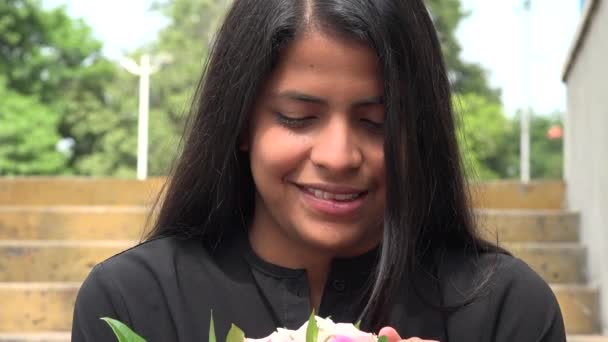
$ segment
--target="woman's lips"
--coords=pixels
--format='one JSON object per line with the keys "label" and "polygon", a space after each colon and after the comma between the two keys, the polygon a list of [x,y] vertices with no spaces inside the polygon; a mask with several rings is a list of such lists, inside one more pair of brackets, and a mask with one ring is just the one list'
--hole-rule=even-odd
{"label": "woman's lips", "polygon": [[319,213],[329,216],[346,218],[354,216],[361,208],[367,195],[367,191],[346,193],[329,193],[320,189],[301,186],[297,186],[301,193],[306,204]]}

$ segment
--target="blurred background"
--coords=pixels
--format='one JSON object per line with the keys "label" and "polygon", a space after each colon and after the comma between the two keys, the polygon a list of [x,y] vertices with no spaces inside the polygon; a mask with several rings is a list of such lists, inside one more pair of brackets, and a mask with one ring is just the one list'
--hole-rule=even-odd
{"label": "blurred background", "polygon": [[[144,233],[150,209],[179,150],[179,142],[210,42],[231,0],[0,0],[0,342],[69,341],[73,306],[80,285],[94,265],[138,243]],[[608,100],[605,83],[608,78],[608,0],[425,0],[438,29],[454,93],[460,142],[471,187],[478,227],[485,238],[495,241],[531,266],[551,287],[562,309],[569,342],[608,342],[608,218]]]}
{"label": "blurred background", "polygon": [[[142,0],[1,0],[0,5],[0,97],[0,175],[10,176],[33,175],[65,175],[135,177],[137,168],[139,77],[123,65],[141,64],[141,55],[149,55],[153,69],[149,84],[149,151],[146,175],[165,175],[174,156],[195,85],[206,57],[208,45],[229,1],[223,0],[180,0],[164,1]],[[581,0],[519,0],[505,1],[471,0],[427,0],[440,34],[455,93],[455,102],[462,119],[462,143],[471,177],[482,180],[520,177],[520,140],[522,114],[530,113],[530,177],[537,179],[560,179],[562,175],[562,122],[566,104],[561,72],[578,23],[582,7]]]}

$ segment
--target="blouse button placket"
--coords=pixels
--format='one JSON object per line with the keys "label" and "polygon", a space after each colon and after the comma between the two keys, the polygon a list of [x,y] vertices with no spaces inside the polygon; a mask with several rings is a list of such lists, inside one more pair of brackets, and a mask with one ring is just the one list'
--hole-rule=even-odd
{"label": "blouse button placket", "polygon": [[346,282],[343,280],[339,280],[337,279],[332,281],[332,286],[334,290],[340,293],[345,291],[346,287]]}

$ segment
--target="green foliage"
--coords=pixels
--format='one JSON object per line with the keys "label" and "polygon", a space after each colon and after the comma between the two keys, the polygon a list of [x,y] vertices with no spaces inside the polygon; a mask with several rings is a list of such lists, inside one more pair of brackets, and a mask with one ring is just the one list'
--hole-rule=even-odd
{"label": "green foliage", "polygon": [[213,311],[211,311],[210,318],[209,338],[209,342],[216,342],[215,326],[213,318]]}
{"label": "green foliage", "polygon": [[466,62],[462,60],[460,56],[462,49],[456,38],[456,31],[460,22],[468,16],[468,12],[463,11],[460,0],[426,0],[426,4],[430,11],[436,28],[439,34],[442,49],[448,69],[450,70],[453,87],[456,92],[461,94],[474,93],[484,97],[493,102],[500,103],[500,91],[496,89],[491,88],[488,84],[486,72],[479,64]]}
{"label": "green foliage", "polygon": [[513,140],[515,129],[512,123],[505,115],[500,105],[476,94],[468,94],[460,96],[455,96],[455,110],[459,115],[458,128],[460,145],[463,156],[466,171],[469,177],[483,180],[501,178],[509,178],[514,176],[518,165],[517,145],[519,140]]}
{"label": "green foliage", "polygon": [[313,310],[309,318],[306,331],[306,342],[317,342],[318,336],[319,331],[315,316],[315,314],[314,310]]}
{"label": "green foliage", "polygon": [[95,64],[100,56],[101,43],[90,38],[90,29],[81,21],[74,20],[68,17],[64,10],[60,8],[49,11],[42,10],[39,0],[5,0],[0,5],[0,46],[0,72],[6,76],[8,87],[24,94],[37,94],[43,103],[55,100],[62,95],[64,91],[63,87],[73,79],[82,77],[93,70],[87,67],[81,68],[85,58],[90,66]]}
{"label": "green foliage", "polygon": [[169,20],[169,24],[159,32],[159,37],[157,41],[144,49],[153,55],[169,57],[170,62],[162,66],[158,73],[152,76],[151,85],[151,105],[152,111],[150,121],[150,161],[149,170],[152,175],[162,175],[168,172],[178,151],[178,146],[193,99],[194,93],[207,58],[208,50],[216,30],[225,12],[228,1],[224,0],[168,0],[156,2],[152,9],[161,13]]}
{"label": "green foliage", "polygon": [[245,338],[244,332],[239,328],[236,325],[232,324],[225,341],[228,342],[243,342]]}
{"label": "green foliage", "polygon": [[134,177],[137,163],[137,116],[138,107],[137,80],[129,74],[125,72],[117,75],[113,84],[107,86],[104,90],[105,104],[102,108],[98,102],[93,101],[88,103],[91,107],[81,112],[73,111],[74,115],[67,117],[72,136],[78,137],[80,142],[77,151],[79,155],[73,162],[73,167],[79,174],[97,176]]}
{"label": "green foliage", "polygon": [[[455,107],[458,117],[459,141],[467,173],[471,178],[480,180],[514,178],[518,178],[520,173],[520,120],[519,116],[512,119],[505,117],[501,106],[475,94],[467,94],[462,96],[455,96]],[[563,175],[563,138],[550,139],[547,135],[549,128],[556,126],[563,127],[560,113],[555,113],[551,115],[532,115],[530,127],[531,145],[531,177],[535,179],[560,179]]]}
{"label": "green foliage", "polygon": [[[530,169],[531,177],[535,179],[561,179],[563,176],[563,138],[558,138],[552,139],[548,136],[548,132],[551,127],[556,126],[563,127],[562,117],[562,113],[553,113],[549,115],[544,115],[532,114],[530,124]],[[514,126],[520,127],[520,116],[518,115],[513,121]],[[513,137],[518,142],[519,136]]]}
{"label": "green foliage", "polygon": [[13,175],[48,175],[61,173],[65,167],[67,159],[65,155],[57,151],[56,146],[61,138],[57,130],[58,115],[42,104],[34,96],[26,96],[6,88],[4,81],[0,75],[0,124],[0,176]]}
{"label": "green foliage", "polygon": [[110,318],[105,317],[100,319],[103,320],[111,327],[119,342],[145,342],[147,341],[134,332],[127,326],[121,322]]}
{"label": "green foliage", "polygon": [[[75,140],[75,145],[69,159],[61,168],[36,168],[22,174],[40,174],[52,169],[57,173],[65,173],[69,172],[91,174],[86,168],[81,168],[82,160],[87,158],[98,149],[98,145],[106,133],[116,128],[110,124],[115,113],[107,103],[105,89],[114,81],[115,67],[101,55],[101,43],[92,37],[91,30],[83,21],[70,18],[63,8],[43,10],[39,0],[7,0],[0,3],[0,72],[5,78],[5,86],[11,93],[30,98],[30,102],[38,104],[37,111],[47,116],[44,120],[48,136],[41,140],[57,140],[57,134],[61,137],[69,137]],[[41,119],[24,120],[23,125],[28,125],[27,131],[37,130]],[[12,162],[21,162],[18,158]]]}

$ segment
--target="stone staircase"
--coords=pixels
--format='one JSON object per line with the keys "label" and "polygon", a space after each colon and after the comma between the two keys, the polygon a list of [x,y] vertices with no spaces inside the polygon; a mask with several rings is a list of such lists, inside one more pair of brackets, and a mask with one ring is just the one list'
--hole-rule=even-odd
{"label": "stone staircase", "polygon": [[[0,179],[0,342],[69,341],[73,304],[80,284],[93,265],[131,246],[142,237],[149,206],[162,185],[162,179],[154,179],[146,182],[102,179]],[[551,284],[563,311],[570,342],[608,342],[608,338],[599,336],[598,307],[598,290],[586,284],[586,250],[578,241],[579,215],[561,209],[564,196],[564,185],[559,182],[534,183],[525,187],[513,182],[498,182],[475,185],[473,192],[478,222],[484,234],[490,239],[496,240],[526,262]]]}
{"label": "stone staircase", "polygon": [[155,179],[145,182],[103,179],[0,179],[0,342],[69,341],[73,306],[79,287],[93,265],[131,246],[142,238],[149,207],[162,185],[162,179]]}

